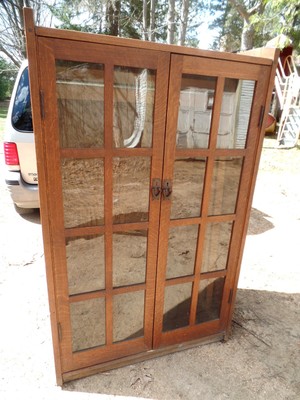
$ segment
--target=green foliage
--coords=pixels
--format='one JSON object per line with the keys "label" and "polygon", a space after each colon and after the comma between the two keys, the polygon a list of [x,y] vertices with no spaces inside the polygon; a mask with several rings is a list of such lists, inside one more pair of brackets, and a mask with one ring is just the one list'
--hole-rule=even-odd
{"label": "green foliage", "polygon": [[[143,21],[143,2],[140,0],[87,0],[84,2],[81,0],[58,0],[54,6],[48,6],[56,20],[56,27],[94,33],[107,34],[138,39],[142,39],[144,30]],[[197,0],[190,0],[190,4],[188,20],[188,27],[186,41],[188,45],[198,46],[197,29],[201,23],[201,16],[205,7],[205,2]],[[168,4],[167,0],[156,1],[155,8],[155,16],[154,41],[161,42],[165,42],[167,37],[167,24]],[[176,13],[175,17],[176,37],[179,38],[179,28],[181,20],[180,12],[182,4],[182,0],[176,0]],[[147,26],[150,27],[150,1],[147,2],[148,14]]]}
{"label": "green foliage", "polygon": [[[236,3],[243,6],[249,10],[256,5],[261,6],[260,12],[255,12],[250,16],[249,21],[254,29],[254,47],[259,47],[263,46],[271,39],[282,33],[288,36],[293,42],[294,49],[300,52],[300,5],[299,0],[253,0],[249,1],[245,0],[237,0]],[[238,51],[240,46],[244,20],[230,0],[211,0],[211,15],[215,16],[211,25],[212,28],[219,30],[219,33],[213,45],[213,48],[228,51]]]}
{"label": "green foliage", "polygon": [[211,14],[216,16],[213,21],[209,27],[213,29],[219,28],[219,33],[216,37],[213,43],[212,48],[218,50],[230,52],[235,52],[239,51],[241,42],[241,38],[243,27],[243,22],[239,14],[235,8],[226,0],[213,2],[211,6]]}
{"label": "green foliage", "polygon": [[15,67],[2,58],[0,56],[0,101],[4,100],[11,95],[12,90],[17,71]]}

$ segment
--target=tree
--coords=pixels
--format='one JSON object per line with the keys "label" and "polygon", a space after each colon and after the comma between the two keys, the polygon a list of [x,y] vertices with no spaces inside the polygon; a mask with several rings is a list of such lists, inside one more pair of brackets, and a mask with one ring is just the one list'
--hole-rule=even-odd
{"label": "tree", "polygon": [[229,0],[229,1],[239,14],[243,21],[243,27],[241,41],[241,51],[252,49],[254,45],[255,29],[253,16],[260,17],[264,10],[265,6],[265,2],[261,0],[248,1],[246,0]]}
{"label": "tree", "polygon": [[0,101],[4,100],[4,99],[10,95],[12,90],[14,81],[17,73],[17,68],[15,67],[4,59],[0,57]]}
{"label": "tree", "polygon": [[263,46],[271,39],[281,33],[283,33],[291,38],[293,43],[294,49],[300,51],[300,7],[299,0],[263,0],[259,1],[233,0],[224,0],[221,2],[212,0],[212,12],[215,16],[211,27],[219,29],[219,34],[212,47],[228,51],[237,51],[251,47],[259,47]]}
{"label": "tree", "polygon": [[180,29],[179,44],[183,46],[185,44],[186,38],[186,34],[188,26],[188,20],[189,8],[190,4],[189,0],[182,0],[182,4],[181,17]]}
{"label": "tree", "polygon": [[24,28],[23,9],[23,5],[33,8],[35,12],[35,19],[37,24],[41,23],[45,25],[48,14],[47,12],[48,8],[43,0],[0,0],[0,52],[14,64],[18,67],[20,66],[23,59],[26,58],[26,52]]}

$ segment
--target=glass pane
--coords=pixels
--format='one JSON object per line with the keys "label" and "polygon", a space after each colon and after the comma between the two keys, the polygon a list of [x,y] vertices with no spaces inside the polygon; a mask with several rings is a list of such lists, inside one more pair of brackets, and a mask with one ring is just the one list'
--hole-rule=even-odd
{"label": "glass pane", "polygon": [[62,176],[63,201],[64,211],[64,222],[66,228],[88,226],[103,225],[104,217],[104,164],[102,159],[63,159],[61,164]]}
{"label": "glass pane", "polygon": [[211,123],[211,119],[217,78],[214,77],[191,75],[184,74],[182,78],[179,110],[177,128],[177,148],[208,148]]}
{"label": "glass pane", "polygon": [[92,236],[69,238],[66,241],[67,263],[69,290],[69,295],[104,289],[105,287],[105,273],[104,250],[104,236],[102,235]]}
{"label": "glass pane", "polygon": [[243,161],[243,157],[220,157],[214,161],[214,165],[209,207],[209,215],[213,215],[230,214],[235,212],[237,196],[239,185]]}
{"label": "glass pane", "polygon": [[147,231],[129,231],[127,232],[113,233],[113,286],[122,286],[136,284],[145,282],[146,272],[146,262],[147,240]]}
{"label": "glass pane", "polygon": [[115,67],[114,72],[114,124],[113,128],[114,146],[130,148],[139,147],[152,147],[153,116],[154,108],[155,82],[155,71],[145,69],[121,67]]}
{"label": "glass pane", "polygon": [[151,166],[150,161],[150,157],[132,157],[128,158],[113,158],[113,223],[123,223],[148,221],[149,205],[150,170]]}
{"label": "glass pane", "polygon": [[11,120],[13,126],[17,131],[33,132],[32,112],[31,107],[30,92],[28,72],[28,67],[26,67],[23,72],[19,80],[19,83],[16,91],[15,98],[13,105]]}
{"label": "glass pane", "polygon": [[181,276],[192,275],[194,272],[195,257],[196,253],[199,225],[191,225],[189,226],[183,226],[179,227],[171,228],[169,232],[168,253],[166,278],[168,279]]}
{"label": "glass pane", "polygon": [[202,200],[204,178],[205,174],[206,162],[206,158],[179,158],[175,160],[174,166],[173,187],[172,196],[171,219],[177,219],[193,217],[199,217],[201,208]]}
{"label": "glass pane", "polygon": [[104,139],[104,71],[103,65],[90,63],[56,60],[56,80],[57,100],[59,123],[60,142],[62,147],[88,148],[93,147],[102,147]]}
{"label": "glass pane", "polygon": [[69,304],[70,308],[72,331],[72,351],[77,351],[103,345],[105,344],[105,298],[98,298]]}
{"label": "glass pane", "polygon": [[203,273],[212,271],[216,271],[226,269],[227,265],[227,260],[232,230],[232,222],[228,222],[224,223],[211,223],[207,224],[205,234],[205,240],[204,245],[203,258],[201,272]]}
{"label": "glass pane", "polygon": [[163,331],[167,331],[175,329],[189,325],[190,308],[191,298],[192,283],[187,283],[183,284],[179,284],[174,286],[169,286],[165,288],[164,314],[163,321]]}
{"label": "glass pane", "polygon": [[219,127],[217,143],[217,148],[245,148],[253,98],[255,86],[255,81],[231,79],[226,78],[223,96]]}
{"label": "glass pane", "polygon": [[132,292],[113,296],[113,341],[115,342],[125,340],[132,339],[140,337],[144,335],[144,291],[140,291],[136,292]]}
{"label": "glass pane", "polygon": [[224,282],[224,278],[216,278],[214,279],[209,279],[200,281],[200,285],[198,298],[198,302],[196,316],[196,323],[201,323],[221,318],[220,317],[220,311],[223,293]]}

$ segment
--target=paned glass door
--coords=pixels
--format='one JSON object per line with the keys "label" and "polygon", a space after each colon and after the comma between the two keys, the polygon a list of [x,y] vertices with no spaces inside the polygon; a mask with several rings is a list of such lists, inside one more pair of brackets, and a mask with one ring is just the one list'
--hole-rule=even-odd
{"label": "paned glass door", "polygon": [[68,371],[119,358],[152,349],[155,283],[160,203],[160,180],[162,172],[169,56],[153,51],[138,51],[131,49],[118,49],[116,54],[113,47],[55,40],[49,44],[46,39],[40,39],[40,51],[44,57],[46,68],[40,73],[45,95],[45,117],[51,114],[52,122],[48,127],[46,141],[53,151],[46,155],[52,167],[53,179],[50,183],[50,189],[58,202],[49,205],[53,220],[53,236],[56,242],[53,252],[58,297],[58,315],[64,371]]}
{"label": "paned glass door", "polygon": [[172,193],[162,202],[161,213],[158,267],[156,291],[156,307],[154,337],[154,347],[156,348],[198,338],[208,333],[213,334],[224,329],[228,315],[230,296],[239,248],[242,225],[245,216],[249,174],[255,151],[255,146],[259,133],[259,96],[265,85],[261,80],[262,70],[259,66],[251,67],[234,62],[204,59],[186,56],[172,55],[166,136],[167,145],[165,149],[163,182],[167,182]]}

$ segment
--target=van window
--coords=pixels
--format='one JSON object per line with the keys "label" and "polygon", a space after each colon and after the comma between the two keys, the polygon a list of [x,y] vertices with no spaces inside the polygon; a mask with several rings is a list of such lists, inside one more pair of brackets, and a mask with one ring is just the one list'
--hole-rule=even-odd
{"label": "van window", "polygon": [[28,68],[25,68],[20,78],[14,102],[12,114],[12,124],[15,129],[20,131],[33,132],[32,117],[30,97],[30,92],[28,74]]}

